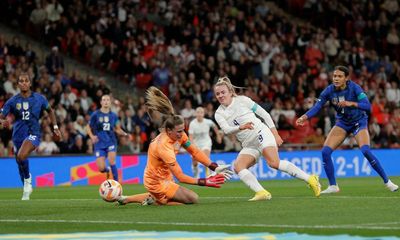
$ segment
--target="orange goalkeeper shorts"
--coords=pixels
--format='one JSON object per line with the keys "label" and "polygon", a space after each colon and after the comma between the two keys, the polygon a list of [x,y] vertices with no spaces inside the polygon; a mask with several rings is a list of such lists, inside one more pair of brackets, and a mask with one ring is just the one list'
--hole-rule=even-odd
{"label": "orange goalkeeper shorts", "polygon": [[144,185],[149,192],[155,199],[158,203],[164,205],[168,203],[168,201],[174,197],[176,193],[179,188],[179,185],[172,181],[168,180],[164,180],[158,184],[146,184],[146,180]]}

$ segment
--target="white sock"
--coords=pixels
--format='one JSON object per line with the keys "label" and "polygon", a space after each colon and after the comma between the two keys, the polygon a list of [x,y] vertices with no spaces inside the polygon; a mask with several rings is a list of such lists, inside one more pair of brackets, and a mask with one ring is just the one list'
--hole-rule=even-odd
{"label": "white sock", "polygon": [[32,180],[31,174],[29,174],[29,178],[24,178],[24,183],[27,182],[25,183],[31,184]]}
{"label": "white sock", "polygon": [[32,178],[30,173],[29,178],[25,179],[24,180],[24,184],[23,188],[24,192],[32,191],[32,187],[31,182],[32,184]]}
{"label": "white sock", "polygon": [[282,171],[287,173],[292,176],[302,180],[306,182],[308,182],[310,175],[306,173],[302,170],[296,166],[292,163],[286,160],[280,160],[279,166],[278,169]]}
{"label": "white sock", "polygon": [[265,190],[260,184],[255,176],[247,169],[242,169],[238,174],[241,180],[249,187],[255,192],[259,192],[260,191]]}

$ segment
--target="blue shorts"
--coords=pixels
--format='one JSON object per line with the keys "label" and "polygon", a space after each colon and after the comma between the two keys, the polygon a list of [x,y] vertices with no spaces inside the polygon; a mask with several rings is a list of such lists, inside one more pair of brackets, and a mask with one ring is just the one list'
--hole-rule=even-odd
{"label": "blue shorts", "polygon": [[35,145],[36,149],[40,144],[41,140],[41,137],[38,135],[32,135],[32,134],[28,136],[22,141],[14,141],[13,139],[14,149],[15,154],[17,154],[22,145],[24,141],[30,141],[34,147]]}
{"label": "blue shorts", "polygon": [[346,123],[342,121],[338,120],[335,125],[343,129],[347,132],[347,134],[351,133],[355,136],[357,135],[360,130],[365,129],[368,127],[368,118],[365,117],[353,123]]}
{"label": "blue shorts", "polygon": [[94,151],[96,158],[101,157],[107,157],[108,152],[116,152],[117,150],[117,146],[115,145],[111,145],[105,148],[97,148],[95,147]]}

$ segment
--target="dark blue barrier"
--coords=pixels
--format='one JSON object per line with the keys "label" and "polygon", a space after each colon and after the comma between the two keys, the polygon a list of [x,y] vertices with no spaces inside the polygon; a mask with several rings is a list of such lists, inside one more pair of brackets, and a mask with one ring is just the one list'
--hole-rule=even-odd
{"label": "dark blue barrier", "polygon": [[[101,183],[105,179],[105,175],[98,172],[96,166],[94,157],[90,156],[84,156],[64,157],[53,156],[49,157],[30,157],[30,166],[34,185],[39,187],[63,185],[96,185]],[[354,177],[377,176],[367,161],[359,150],[340,150],[333,153],[336,177]],[[134,183],[143,183],[143,173],[146,163],[147,155],[133,155],[131,156],[118,156],[116,162],[119,170],[120,180],[123,184]],[[307,172],[316,174],[325,177],[322,164],[320,151],[293,151],[291,152],[281,152],[280,157],[293,163]],[[17,166],[13,158],[0,158],[0,163],[2,167],[2,181],[0,181],[0,188],[9,187],[18,187],[22,186],[18,173]],[[372,150],[380,160],[388,175],[393,176],[400,176],[400,150]],[[291,177],[286,174],[269,168],[264,159],[261,159],[252,169],[258,179],[262,180],[273,179],[287,179]],[[236,157],[238,153],[216,153],[211,155],[211,159],[219,163],[231,164]],[[177,158],[182,168],[185,173],[191,175],[191,157],[187,154],[179,154]],[[203,168],[201,168],[202,176],[204,176]],[[239,179],[236,174],[233,179]]]}

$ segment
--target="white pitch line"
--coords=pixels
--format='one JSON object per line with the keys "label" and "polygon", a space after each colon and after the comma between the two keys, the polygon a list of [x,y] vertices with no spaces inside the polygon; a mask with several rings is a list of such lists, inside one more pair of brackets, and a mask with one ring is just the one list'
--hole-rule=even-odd
{"label": "white pitch line", "polygon": [[[383,196],[338,196],[328,195],[322,196],[321,194],[322,198],[329,198],[348,199],[400,199],[400,196],[387,196],[389,197]],[[275,196],[272,198],[279,199],[307,199],[316,198],[312,196],[297,196],[299,197],[291,196],[279,196],[275,197]],[[230,197],[232,196],[224,197],[220,197],[216,196],[210,197],[201,197],[200,195],[200,198],[207,199],[247,199],[250,197]]]}
{"label": "white pitch line", "polygon": [[[54,198],[42,199],[44,198],[36,199],[31,199],[27,202],[34,201],[60,201],[64,200],[79,201],[86,201],[101,200],[100,196],[99,198]],[[0,199],[0,201],[16,201],[16,199]]]}
{"label": "white pitch line", "polygon": [[365,226],[374,225],[395,225],[399,224],[400,226],[400,222],[384,222],[380,223],[363,223],[358,225],[362,225]]}
{"label": "white pitch line", "polygon": [[136,225],[134,224],[147,225],[157,225],[180,226],[202,226],[235,227],[241,227],[264,228],[283,228],[306,229],[351,229],[374,230],[400,230],[400,226],[396,227],[378,226],[365,226],[357,224],[351,225],[301,225],[279,224],[247,224],[225,223],[199,223],[177,222],[145,222],[139,221],[135,222],[125,221],[115,221],[93,220],[54,220],[32,219],[0,219],[0,222],[17,223],[75,223],[80,224],[84,223],[93,224],[129,224]]}
{"label": "white pitch line", "polygon": [[[400,196],[340,196],[326,195],[328,196],[323,196],[320,198],[326,199],[330,198],[339,199],[400,199]],[[32,199],[29,201],[61,201],[65,200],[72,201],[95,201],[100,199],[101,198],[83,199],[69,199],[65,198],[65,199],[61,198],[63,199]],[[200,199],[247,199],[251,196],[247,197],[225,196],[221,196],[201,197],[200,195]],[[313,199],[316,197],[310,196],[274,196],[273,199]],[[1,202],[15,201],[15,199],[0,199],[0,203]]]}

